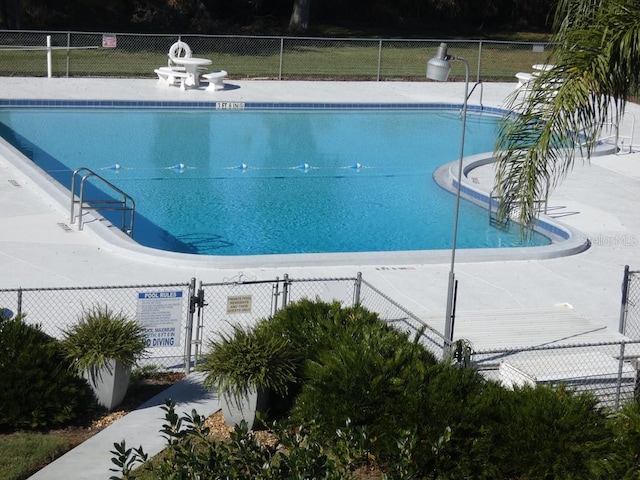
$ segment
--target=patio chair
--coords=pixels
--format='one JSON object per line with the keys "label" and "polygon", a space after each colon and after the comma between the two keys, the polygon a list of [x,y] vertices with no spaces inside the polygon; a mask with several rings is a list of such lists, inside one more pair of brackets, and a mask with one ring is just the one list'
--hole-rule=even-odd
{"label": "patio chair", "polygon": [[531,81],[534,76],[532,73],[524,72],[519,72],[515,75],[518,80],[518,83],[517,88],[519,88],[526,87],[529,82]]}
{"label": "patio chair", "polygon": [[225,70],[214,70],[214,71],[202,75],[203,78],[207,80],[209,84],[205,90],[210,91],[224,90],[224,80],[228,75]]}

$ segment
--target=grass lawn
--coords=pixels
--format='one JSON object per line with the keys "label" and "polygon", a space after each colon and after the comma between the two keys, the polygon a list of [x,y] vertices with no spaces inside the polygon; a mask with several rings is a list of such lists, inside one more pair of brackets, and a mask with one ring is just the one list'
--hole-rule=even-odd
{"label": "grass lawn", "polygon": [[20,432],[0,436],[0,478],[7,480],[19,480],[24,479],[51,461],[63,454],[75,445],[73,439],[59,433],[28,433]]}
{"label": "grass lawn", "polygon": [[[286,80],[305,79],[366,80],[423,80],[426,61],[434,55],[437,42],[424,40],[411,41],[407,40],[292,38],[264,37],[245,38],[241,37],[192,37],[184,40],[192,46],[194,56],[212,59],[212,69],[225,69],[231,78],[282,78]],[[118,48],[97,48],[69,50],[54,50],[52,54],[52,70],[54,76],[78,76],[154,78],[153,68],[167,64],[168,39],[153,42],[145,37],[130,37],[118,44]],[[547,62],[548,52],[542,39],[539,44],[523,43],[507,43],[499,42],[483,43],[480,49],[478,41],[449,40],[450,50],[469,61],[471,78],[475,78],[478,72],[481,79],[487,81],[515,81],[514,74],[520,71],[530,71],[533,64]],[[0,76],[46,76],[46,55],[45,51],[3,50],[0,54]],[[460,78],[465,74],[461,65],[455,65],[451,76]]]}

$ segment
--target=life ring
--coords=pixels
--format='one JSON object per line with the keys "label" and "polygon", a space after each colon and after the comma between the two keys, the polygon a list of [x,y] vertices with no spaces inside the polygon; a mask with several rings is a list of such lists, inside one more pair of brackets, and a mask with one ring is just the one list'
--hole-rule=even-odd
{"label": "life ring", "polygon": [[185,42],[179,41],[171,46],[169,50],[169,57],[172,59],[184,57],[191,57],[192,51],[190,47]]}

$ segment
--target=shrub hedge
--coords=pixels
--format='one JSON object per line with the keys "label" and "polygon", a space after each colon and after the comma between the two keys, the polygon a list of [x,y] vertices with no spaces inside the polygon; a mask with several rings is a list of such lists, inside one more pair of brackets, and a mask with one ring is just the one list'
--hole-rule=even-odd
{"label": "shrub hedge", "polygon": [[9,429],[38,428],[60,426],[75,420],[95,402],[86,382],[77,376],[64,356],[60,342],[44,333],[39,327],[25,323],[22,316],[0,320],[0,386],[0,429]]}
{"label": "shrub hedge", "polygon": [[[570,391],[564,387],[537,386],[508,390],[471,368],[437,360],[415,339],[390,327],[375,314],[359,307],[343,308],[339,305],[305,300],[290,306],[257,326],[275,337],[285,339],[297,358],[295,388],[289,388],[288,408],[273,430],[283,443],[257,453],[260,446],[248,441],[232,441],[233,448],[212,448],[217,457],[202,464],[188,462],[194,473],[212,471],[212,462],[224,465],[236,457],[257,464],[245,467],[259,478],[306,478],[312,470],[320,478],[350,478],[353,469],[363,464],[374,465],[390,479],[611,479],[639,479],[640,405],[633,402],[616,414],[600,407],[593,396]],[[168,463],[165,468],[179,468],[178,463]],[[299,443],[284,443],[295,436]]]}

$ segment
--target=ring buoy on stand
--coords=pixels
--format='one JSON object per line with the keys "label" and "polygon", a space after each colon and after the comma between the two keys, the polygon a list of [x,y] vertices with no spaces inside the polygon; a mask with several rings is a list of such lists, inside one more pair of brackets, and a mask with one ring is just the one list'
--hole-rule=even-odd
{"label": "ring buoy on stand", "polygon": [[174,60],[176,58],[186,58],[191,57],[192,51],[190,47],[185,42],[179,41],[171,46],[169,50],[169,56],[170,60]]}

